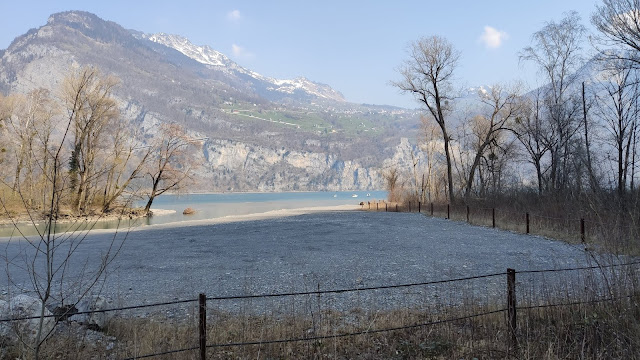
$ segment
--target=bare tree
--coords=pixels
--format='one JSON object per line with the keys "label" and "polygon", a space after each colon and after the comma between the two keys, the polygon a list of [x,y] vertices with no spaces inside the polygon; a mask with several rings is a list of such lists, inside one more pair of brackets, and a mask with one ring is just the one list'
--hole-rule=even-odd
{"label": "bare tree", "polygon": [[50,137],[52,128],[52,119],[56,111],[48,90],[44,89],[36,89],[25,95],[17,94],[5,98],[6,120],[8,136],[11,143],[10,149],[13,156],[14,170],[12,188],[14,194],[20,190],[27,204],[31,207],[38,206],[43,207],[44,203],[39,203],[40,197],[36,194],[42,190],[38,185],[43,183],[42,176],[46,176],[48,156],[45,151],[46,143]]}
{"label": "bare tree", "polygon": [[[113,206],[129,188],[133,181],[144,176],[145,167],[154,150],[152,146],[141,146],[138,142],[134,131],[133,137],[125,122],[119,121],[111,133],[113,138],[113,150],[108,160],[109,164],[104,186],[102,209],[103,214],[111,211]],[[142,154],[137,156],[138,150],[143,150]],[[135,166],[132,170],[128,167]]]}
{"label": "bare tree", "polygon": [[640,79],[628,60],[614,60],[607,65],[608,71],[604,71],[609,75],[599,84],[603,90],[598,98],[597,114],[603,119],[605,128],[610,134],[616,153],[615,163],[617,164],[617,190],[620,197],[626,192],[630,169],[630,162],[634,139],[638,126],[638,118],[640,107],[638,97],[640,97]]}
{"label": "bare tree", "polygon": [[581,92],[583,121],[584,136],[585,154],[586,156],[585,161],[587,168],[591,190],[595,192],[598,188],[598,183],[594,168],[592,159],[591,142],[589,131],[591,126],[591,122],[588,115],[591,108],[594,102],[591,96],[588,101],[586,90],[586,85],[583,80],[581,88]]}
{"label": "bare tree", "polygon": [[154,147],[153,154],[147,173],[151,181],[151,188],[149,194],[149,198],[145,207],[144,211],[148,213],[155,198],[160,195],[170,190],[177,190],[180,186],[184,185],[185,181],[190,178],[194,165],[194,161],[192,149],[199,140],[188,137],[183,128],[176,124],[163,125],[161,129],[161,135]]}
{"label": "bare tree", "polygon": [[481,184],[480,194],[484,196],[488,193],[493,194],[501,194],[507,184],[508,169],[513,163],[516,151],[516,139],[512,137],[508,137],[505,133],[501,132],[495,144],[493,143],[488,146],[487,155],[482,157],[483,166],[479,167],[481,180]]}
{"label": "bare tree", "polygon": [[488,113],[476,116],[473,121],[473,133],[476,139],[475,144],[475,155],[466,180],[465,198],[469,198],[472,188],[476,171],[487,151],[488,147],[500,147],[500,134],[510,129],[510,122],[514,121],[516,117],[520,115],[521,107],[517,88],[507,90],[503,86],[494,85],[489,92],[480,94],[480,100],[488,110]]}
{"label": "bare tree", "polygon": [[559,22],[549,22],[540,30],[533,35],[533,45],[524,49],[519,56],[521,60],[530,61],[537,65],[544,80],[547,84],[543,89],[541,110],[538,114],[550,131],[544,139],[550,155],[550,184],[553,190],[560,190],[567,186],[569,180],[569,174],[572,152],[571,146],[574,140],[574,136],[580,128],[581,123],[578,116],[581,110],[580,101],[574,88],[576,70],[582,63],[580,52],[582,39],[586,31],[585,27],[581,25],[579,15],[575,12],[570,12]]}
{"label": "bare tree", "polygon": [[73,211],[84,211],[89,202],[91,185],[101,173],[101,169],[97,169],[98,163],[96,159],[105,142],[105,135],[110,125],[119,115],[115,100],[111,96],[113,89],[118,82],[115,78],[102,76],[97,69],[88,67],[82,69],[75,74],[66,78],[63,89],[64,97],[73,126],[72,130],[74,138],[72,151],[69,163],[69,171],[71,178],[71,187],[74,191],[73,199],[71,204]]}
{"label": "bare tree", "polygon": [[411,94],[426,108],[427,112],[440,127],[444,148],[447,166],[448,193],[449,201],[454,202],[454,195],[452,165],[452,157],[450,147],[451,138],[447,128],[447,123],[446,119],[453,99],[451,84],[453,76],[459,57],[459,53],[447,39],[437,36],[421,38],[409,45],[408,58],[399,69],[402,79],[392,84],[404,92]]}
{"label": "bare tree", "polygon": [[386,188],[389,194],[389,201],[394,202],[400,201],[402,194],[401,195],[402,187],[400,181],[400,175],[396,167],[392,167],[382,172],[385,182]]}
{"label": "bare tree", "polygon": [[629,60],[636,66],[640,65],[640,56],[638,56],[640,51],[640,0],[603,0],[602,5],[598,6],[596,11],[592,16],[591,21],[594,26],[602,35],[604,44],[629,50],[628,52],[606,52],[605,55],[622,60]]}
{"label": "bare tree", "polygon": [[425,163],[422,187],[423,194],[422,195],[424,202],[428,201],[431,202],[439,195],[438,187],[438,183],[437,179],[444,173],[441,164],[438,163],[438,159],[442,152],[440,148],[441,143],[438,141],[439,135],[438,136],[439,128],[434,123],[424,116],[421,116],[422,141],[420,142],[419,147],[424,156]]}
{"label": "bare tree", "polygon": [[[37,325],[33,333],[18,337],[33,359],[40,359],[42,347],[53,331],[56,323],[47,317],[47,308],[53,301],[62,305],[75,305],[90,293],[103,278],[106,270],[120,250],[125,239],[114,234],[106,250],[100,254],[100,261],[90,264],[88,259],[77,259],[74,255],[87,239],[88,232],[93,228],[96,222],[89,222],[82,226],[83,230],[60,231],[57,226],[62,205],[69,198],[65,195],[69,179],[66,175],[64,159],[79,106],[73,106],[70,110],[69,117],[60,129],[61,135],[55,142],[51,140],[50,127],[44,127],[46,134],[35,133],[33,138],[43,140],[43,151],[51,157],[46,168],[44,179],[49,183],[41,189],[50,193],[44,198],[49,201],[43,212],[46,216],[44,228],[38,226],[39,216],[31,208],[27,202],[27,196],[22,194],[22,189],[18,188],[17,193],[22,202],[31,226],[37,231],[37,236],[27,236],[23,234],[16,220],[8,208],[4,198],[0,196],[0,209],[13,225],[20,238],[20,244],[24,244],[19,256],[1,256],[6,264],[7,283],[12,285],[19,291],[28,291],[34,293],[39,299]],[[29,278],[28,284],[17,284],[13,279],[16,274],[25,275]],[[74,261],[80,270],[79,274],[70,270]],[[38,156],[34,147],[30,147],[31,154],[27,156]]]}
{"label": "bare tree", "polygon": [[516,118],[511,130],[516,136],[528,155],[528,162],[534,166],[536,174],[538,193],[542,194],[544,186],[547,169],[543,162],[543,158],[549,150],[548,143],[545,139],[549,138],[550,129],[542,119],[540,114],[542,105],[541,104],[540,93],[536,92],[533,98],[529,99],[525,104],[522,116]]}

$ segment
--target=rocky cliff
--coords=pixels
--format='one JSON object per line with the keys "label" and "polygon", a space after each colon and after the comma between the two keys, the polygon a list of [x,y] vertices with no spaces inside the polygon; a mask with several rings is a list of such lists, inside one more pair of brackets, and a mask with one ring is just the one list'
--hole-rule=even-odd
{"label": "rocky cliff", "polygon": [[[157,135],[158,126],[164,123],[179,123],[192,137],[206,138],[196,172],[197,180],[195,186],[198,190],[239,191],[333,190],[382,189],[384,185],[380,172],[387,159],[405,158],[407,142],[401,143],[401,136],[412,138],[417,122],[417,113],[393,107],[352,104],[344,101],[340,93],[327,86],[304,79],[279,80],[260,75],[225,61],[224,55],[206,46],[197,47],[184,38],[159,34],[153,36],[130,30],[86,12],[67,12],[51,15],[46,24],[15,39],[8,49],[0,51],[0,93],[24,93],[40,87],[46,88],[57,94],[65,76],[84,66],[97,66],[102,73],[118,77],[121,81],[115,93],[123,116],[133,129],[141,130],[147,141]],[[207,55],[200,60],[194,53]]]}

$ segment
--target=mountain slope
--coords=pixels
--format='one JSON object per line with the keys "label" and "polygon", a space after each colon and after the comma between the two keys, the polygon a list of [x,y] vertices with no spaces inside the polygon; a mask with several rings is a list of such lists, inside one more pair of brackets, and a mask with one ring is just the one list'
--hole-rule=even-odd
{"label": "mountain slope", "polygon": [[384,160],[393,156],[402,134],[409,134],[417,123],[414,113],[395,108],[356,105],[345,102],[341,95],[330,88],[304,79],[278,80],[263,76],[243,68],[209,47],[198,47],[181,37],[160,34],[148,35],[123,28],[116,23],[105,21],[90,13],[72,11],[52,15],[45,25],[15,39],[9,47],[0,53],[0,90],[4,93],[25,93],[40,86],[56,92],[65,75],[83,66],[97,66],[103,73],[117,76],[121,82],[115,93],[123,116],[136,128],[153,138],[159,124],[168,122],[181,123],[194,136],[210,138],[202,149],[206,161],[199,170],[200,190],[331,190],[370,189],[384,187],[378,169]]}
{"label": "mountain slope", "polygon": [[207,46],[198,46],[191,43],[188,39],[178,35],[170,35],[161,33],[151,35],[143,34],[141,37],[156,43],[161,44],[174,49],[182,53],[186,56],[213,69],[219,70],[234,76],[240,81],[243,79],[251,82],[255,90],[260,94],[272,99],[279,99],[279,94],[292,95],[296,95],[300,99],[310,99],[314,98],[330,100],[340,102],[345,102],[344,97],[337,91],[326,85],[313,82],[303,77],[291,80],[281,80],[263,76],[255,72],[246,69],[240,66],[221,53]]}

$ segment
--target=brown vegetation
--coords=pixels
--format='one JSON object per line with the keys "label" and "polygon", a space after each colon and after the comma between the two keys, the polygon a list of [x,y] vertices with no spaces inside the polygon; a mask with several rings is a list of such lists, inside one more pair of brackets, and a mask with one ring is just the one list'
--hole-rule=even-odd
{"label": "brown vegetation", "polygon": [[[597,268],[578,277],[568,276],[554,285],[545,284],[544,277],[528,278],[523,275],[518,287],[517,346],[511,343],[504,304],[499,299],[487,300],[486,288],[482,284],[452,283],[430,289],[430,299],[411,305],[396,304],[392,310],[381,306],[392,293],[379,293],[371,300],[360,300],[357,293],[349,296],[361,305],[347,310],[335,310],[346,295],[329,294],[267,299],[233,299],[237,311],[226,311],[219,308],[222,304],[211,300],[208,307],[207,331],[208,359],[302,358],[375,359],[442,359],[463,358],[492,359],[633,358],[640,350],[640,328],[636,320],[640,315],[637,266],[616,269]],[[163,308],[156,313],[139,318],[132,314],[113,318],[101,335],[89,332],[89,336],[68,325],[47,342],[43,352],[46,359],[62,355],[61,347],[66,350],[65,358],[128,358],[186,349],[169,355],[173,359],[197,359],[198,331],[197,301],[183,309]],[[410,298],[412,291],[395,291]],[[547,276],[556,279],[563,276],[554,273]],[[546,290],[537,293],[532,291],[536,287]],[[8,348],[6,354],[13,354],[14,348]]]}

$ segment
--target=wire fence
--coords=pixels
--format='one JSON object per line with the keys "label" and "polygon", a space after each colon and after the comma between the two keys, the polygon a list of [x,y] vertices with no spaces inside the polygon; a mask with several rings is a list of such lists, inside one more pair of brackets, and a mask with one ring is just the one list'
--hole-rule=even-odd
{"label": "wire fence", "polygon": [[615,252],[621,249],[632,249],[640,252],[640,245],[635,241],[640,235],[640,220],[632,217],[621,217],[605,211],[599,213],[575,212],[563,209],[565,215],[545,214],[519,210],[458,204],[409,202],[405,203],[388,203],[384,201],[361,203],[362,210],[394,212],[417,212],[436,217],[460,221],[465,221],[471,224],[504,229],[529,234],[535,234],[578,243],[598,243],[599,240],[606,239]]}
{"label": "wire fence", "polygon": [[[241,357],[252,357],[249,348],[299,343],[307,344],[306,351],[311,352],[326,342],[357,338],[372,339],[376,336],[412,330],[412,336],[429,336],[428,328],[452,326],[458,335],[473,337],[478,326],[474,321],[500,322],[507,337],[499,350],[506,354],[516,351],[522,338],[536,311],[557,308],[579,308],[606,303],[625,303],[632,309],[639,308],[638,275],[639,259],[617,263],[599,263],[595,265],[560,268],[517,270],[430,281],[333,289],[301,291],[223,296],[207,296],[203,294],[196,298],[79,312],[75,311],[41,316],[25,316],[0,319],[0,325],[45,318],[65,319],[71,316],[113,312],[126,322],[132,311],[186,305],[191,307],[191,315],[184,324],[184,335],[179,342],[153,343],[148,347],[123,348],[115,354],[122,359],[137,359],[189,354],[188,359],[198,356],[203,359],[226,349],[240,349]],[[531,233],[533,229],[557,229],[585,242],[588,228],[596,223],[573,217],[562,218],[529,213],[519,214],[492,208],[413,204],[405,207],[376,203],[375,211],[413,211],[463,220],[473,224],[497,227],[515,226],[519,231]],[[362,344],[350,339],[350,345],[369,346],[373,341]],[[220,358],[230,354],[223,353]]]}
{"label": "wire fence", "polygon": [[[140,348],[133,350],[122,350],[120,358],[129,359],[152,358],[187,353],[192,358],[197,354],[203,359],[215,352],[231,348],[244,349],[249,354],[248,348],[298,343],[306,343],[308,352],[326,342],[359,337],[368,339],[380,335],[410,331],[411,336],[428,336],[428,332],[421,333],[417,330],[454,325],[456,333],[470,332],[472,338],[476,319],[504,322],[504,333],[509,334],[501,351],[507,353],[516,351],[522,334],[518,324],[529,323],[518,311],[528,312],[556,307],[572,307],[624,301],[632,302],[636,309],[640,299],[637,286],[639,260],[618,263],[560,268],[519,270],[509,269],[503,272],[421,282],[322,290],[225,296],[207,296],[202,294],[197,298],[89,311],[62,315],[76,315],[100,313],[115,313],[185,304],[197,307],[197,324],[187,322],[182,344],[156,344],[157,349],[144,352]],[[0,325],[40,318],[40,316],[0,318]],[[352,345],[365,346],[359,343],[348,343]],[[226,306],[226,302],[237,306]]]}

